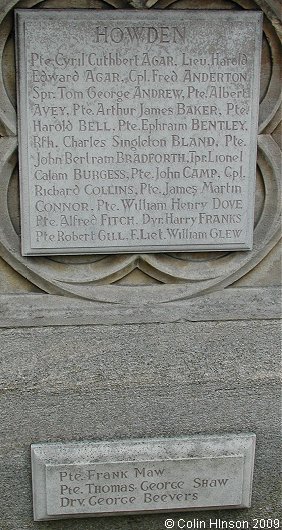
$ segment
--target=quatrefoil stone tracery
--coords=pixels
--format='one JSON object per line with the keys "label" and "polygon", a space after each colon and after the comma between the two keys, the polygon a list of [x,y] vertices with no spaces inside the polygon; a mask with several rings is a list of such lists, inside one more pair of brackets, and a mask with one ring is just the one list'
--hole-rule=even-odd
{"label": "quatrefoil stone tracery", "polygon": [[[279,71],[278,67],[280,44],[276,28],[278,27],[274,3],[248,0],[239,0],[235,3],[228,0],[208,1],[207,2],[184,0],[173,2],[171,0],[149,1],[147,5],[162,9],[216,8],[221,9],[256,9],[262,7],[265,11],[264,36],[262,64],[260,115],[258,146],[258,161],[256,203],[256,215],[254,231],[254,247],[252,251],[240,252],[183,253],[103,256],[99,255],[49,258],[45,257],[27,258],[21,257],[20,244],[17,169],[16,151],[17,147],[15,97],[15,68],[10,66],[13,62],[14,43],[12,29],[12,12],[14,8],[57,8],[131,8],[130,4],[117,0],[107,2],[79,0],[64,0],[59,3],[54,0],[28,0],[19,2],[15,0],[5,0],[2,9],[0,39],[1,61],[0,94],[0,130],[3,136],[0,142],[1,187],[0,206],[1,216],[0,239],[1,256],[18,272],[46,292],[95,299],[99,285],[108,285],[113,284],[138,269],[155,283],[182,285],[186,297],[206,291],[229,285],[255,267],[265,256],[277,242],[279,235],[279,217],[278,192],[280,184],[279,167],[280,152],[277,144],[270,135],[278,124],[277,111],[280,99]],[[147,293],[148,301],[155,301],[154,296]]]}

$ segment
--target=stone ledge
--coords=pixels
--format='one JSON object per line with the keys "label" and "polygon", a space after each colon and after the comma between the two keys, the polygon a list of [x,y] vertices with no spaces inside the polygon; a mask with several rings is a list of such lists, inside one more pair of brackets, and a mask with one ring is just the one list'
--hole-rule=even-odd
{"label": "stone ledge", "polygon": [[[0,295],[0,327],[4,328],[19,327],[36,327],[82,325],[91,325],[108,326],[114,325],[188,321],[195,322],[205,321],[260,320],[279,319],[281,315],[281,288],[238,288],[215,292],[198,297],[173,301],[168,303],[142,304],[142,291],[153,287],[140,287],[140,304],[131,303],[131,291],[137,288],[123,287],[97,287],[97,296],[102,300],[93,302],[82,299],[40,294]],[[128,304],[106,303],[102,301],[103,296],[110,288],[111,292],[123,290],[128,299]],[[156,301],[158,289],[165,290],[166,286],[156,289]],[[179,286],[174,294],[179,296]]]}

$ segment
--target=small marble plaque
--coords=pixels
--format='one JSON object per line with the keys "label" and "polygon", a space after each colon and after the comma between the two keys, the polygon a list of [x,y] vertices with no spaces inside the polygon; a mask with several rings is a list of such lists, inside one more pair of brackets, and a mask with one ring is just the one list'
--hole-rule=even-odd
{"label": "small marble plaque", "polygon": [[28,255],[211,250],[239,250],[252,248],[262,13],[241,11],[143,11],[51,10],[16,10],[18,81],[19,139],[22,236],[22,254]]}
{"label": "small marble plaque", "polygon": [[34,509],[34,520],[40,520],[124,514],[129,513],[156,512],[212,508],[240,508],[250,506],[255,439],[254,435],[228,435],[224,436],[194,437],[176,439],[144,440],[93,443],[89,442],[45,444],[33,444],[31,448]]}

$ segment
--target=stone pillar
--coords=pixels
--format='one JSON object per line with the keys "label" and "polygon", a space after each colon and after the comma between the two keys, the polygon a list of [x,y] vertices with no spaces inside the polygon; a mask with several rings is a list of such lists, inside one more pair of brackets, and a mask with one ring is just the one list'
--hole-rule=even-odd
{"label": "stone pillar", "polygon": [[[44,529],[93,530],[157,530],[163,528],[166,518],[182,519],[194,526],[202,521],[202,528],[217,528],[211,522],[229,521],[255,528],[255,519],[273,521],[268,528],[277,528],[273,520],[279,518],[280,492],[278,474],[280,455],[279,444],[281,415],[279,373],[280,349],[280,249],[279,192],[281,144],[281,116],[279,108],[281,82],[279,75],[281,25],[278,0],[194,0],[149,0],[145,6],[142,1],[54,0],[2,0],[0,8],[0,47],[1,51],[0,102],[0,347],[0,457],[0,530]],[[203,9],[258,10],[264,13],[254,233],[253,250],[181,253],[23,257],[20,250],[20,236],[13,14],[15,8],[145,9]],[[255,433],[257,443],[251,508],[240,510],[217,510],[98,518],[72,519],[39,523],[33,521],[30,457],[30,444],[44,442],[92,441],[222,434]]]}

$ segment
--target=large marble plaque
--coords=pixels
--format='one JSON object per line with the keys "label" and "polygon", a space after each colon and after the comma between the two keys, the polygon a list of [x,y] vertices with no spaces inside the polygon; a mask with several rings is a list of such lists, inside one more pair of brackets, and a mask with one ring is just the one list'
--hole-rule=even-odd
{"label": "large marble plaque", "polygon": [[242,250],[252,248],[261,35],[262,14],[258,12],[202,11],[128,11],[58,10],[16,10],[18,82],[20,178],[22,233],[22,251],[24,255],[221,250]]}
{"label": "large marble plaque", "polygon": [[33,444],[31,449],[34,510],[34,520],[47,520],[73,517],[113,515],[128,513],[179,511],[192,509],[221,508],[240,508],[250,506],[255,442],[255,435],[243,435],[205,436],[174,439],[120,441],[116,442],[92,442]]}

